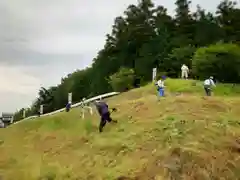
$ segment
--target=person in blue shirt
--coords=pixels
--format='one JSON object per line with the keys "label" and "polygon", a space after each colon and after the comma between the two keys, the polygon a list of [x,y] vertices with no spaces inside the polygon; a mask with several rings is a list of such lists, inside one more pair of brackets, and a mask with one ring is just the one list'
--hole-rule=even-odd
{"label": "person in blue shirt", "polygon": [[67,103],[66,108],[66,112],[69,112],[71,108],[71,103]]}
{"label": "person in blue shirt", "polygon": [[100,116],[101,116],[99,127],[99,132],[102,132],[104,127],[108,121],[109,123],[112,122],[117,123],[117,121],[112,119],[110,115],[109,108],[108,110],[108,106],[105,102],[101,101],[95,101],[94,103]]}

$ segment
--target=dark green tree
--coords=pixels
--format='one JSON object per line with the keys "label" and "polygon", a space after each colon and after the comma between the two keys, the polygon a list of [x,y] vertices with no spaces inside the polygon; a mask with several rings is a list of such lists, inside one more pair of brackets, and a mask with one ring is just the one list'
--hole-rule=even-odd
{"label": "dark green tree", "polygon": [[224,36],[223,38],[225,42],[234,42],[239,43],[240,41],[240,9],[236,7],[237,3],[234,1],[224,0],[218,5],[216,13],[219,24],[224,32]]}
{"label": "dark green tree", "polygon": [[[206,76],[213,75],[222,81],[230,82],[239,82],[238,75],[239,68],[238,63],[238,46],[231,44],[224,44],[218,42],[231,42],[237,44],[240,42],[240,10],[233,1],[225,0],[220,3],[216,10],[216,14],[208,13],[198,5],[196,12],[191,13],[189,6],[191,2],[187,0],[176,0],[176,15],[173,17],[167,14],[167,9],[161,5],[155,6],[151,0],[139,0],[138,5],[129,5],[127,9],[113,21],[112,31],[107,34],[105,43],[102,49],[98,52],[93,60],[91,67],[82,70],[78,70],[61,78],[61,83],[56,86],[47,89],[43,87],[39,90],[38,96],[26,112],[27,116],[34,115],[38,112],[41,104],[44,104],[44,111],[45,113],[65,107],[68,101],[68,93],[73,92],[73,103],[79,101],[84,97],[90,97],[118,89],[123,90],[132,88],[131,83],[136,84],[136,80],[141,79],[143,84],[150,81],[152,77],[152,68],[157,66],[159,74],[177,77],[180,71],[181,66],[184,62],[191,68],[193,53],[197,52],[194,56],[193,69],[196,75],[202,78]],[[22,119],[22,108],[15,115],[15,119]],[[132,77],[126,80],[127,86],[119,78],[121,75],[123,80],[126,74]],[[223,65],[229,73],[224,75]]]}
{"label": "dark green tree", "polygon": [[217,21],[217,18],[213,16],[214,15],[209,12],[207,12],[199,6],[197,6],[197,10],[193,15],[195,23],[195,27],[194,34],[195,34],[194,38],[194,42],[195,46],[199,47],[212,44],[217,42],[221,40],[223,37],[224,33]]}
{"label": "dark green tree", "polygon": [[190,10],[189,6],[191,3],[191,1],[185,0],[176,0],[175,5],[177,6],[176,9],[175,22],[176,26],[175,33],[174,43],[176,47],[189,45],[194,44],[194,40],[193,42],[194,36],[194,22],[191,12],[190,14]]}

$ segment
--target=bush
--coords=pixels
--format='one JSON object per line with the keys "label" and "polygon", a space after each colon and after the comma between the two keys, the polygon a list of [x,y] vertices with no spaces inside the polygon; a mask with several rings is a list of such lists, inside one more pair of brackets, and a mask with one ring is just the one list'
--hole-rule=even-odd
{"label": "bush", "polygon": [[193,58],[193,67],[192,65],[194,75],[200,78],[200,79],[207,78],[210,76],[214,76],[218,81],[224,82],[235,83],[240,82],[240,48],[238,45],[234,44],[229,44],[217,43],[219,44],[208,46],[210,47],[199,48],[196,52]]}
{"label": "bush", "polygon": [[116,73],[110,76],[109,78],[109,82],[115,92],[116,91],[121,92],[126,91],[132,88],[133,88],[134,80],[135,80],[134,71],[133,69],[124,68],[120,68],[120,70]]}
{"label": "bush", "polygon": [[165,66],[168,67],[167,70],[167,76],[172,77],[179,77],[179,76],[181,72],[181,68],[182,64],[186,64],[189,68],[192,66],[192,58],[196,50],[196,48],[191,46],[186,46],[184,47],[176,48],[172,50],[171,54],[169,54],[169,55],[166,62],[165,60]]}
{"label": "bush", "polygon": [[158,72],[156,78],[156,80],[158,80],[162,78],[163,76],[167,76],[168,73],[166,72]]}

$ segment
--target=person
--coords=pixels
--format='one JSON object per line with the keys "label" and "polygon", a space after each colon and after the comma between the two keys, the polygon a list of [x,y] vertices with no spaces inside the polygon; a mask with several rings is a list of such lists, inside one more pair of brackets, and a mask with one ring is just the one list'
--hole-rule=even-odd
{"label": "person", "polygon": [[210,78],[206,79],[203,84],[204,85],[204,89],[207,96],[211,96],[212,86],[216,87],[216,86],[213,80],[213,76],[210,76]]}
{"label": "person", "polygon": [[0,119],[0,128],[5,128],[5,126],[4,122]]}
{"label": "person", "polygon": [[86,98],[84,97],[81,101],[81,105],[80,106],[82,113],[82,119],[84,119],[85,115],[85,110],[88,109],[91,115],[93,114],[92,107],[91,107],[89,102],[86,102]]}
{"label": "person", "polygon": [[157,84],[156,82],[158,94],[159,99],[157,100],[159,100],[161,96],[162,98],[165,94],[164,95],[164,90],[165,84],[164,86],[164,81],[166,78],[167,77],[163,76],[157,81]]}
{"label": "person", "polygon": [[181,75],[182,79],[188,79],[188,75],[189,71],[188,65],[187,67],[184,63],[181,68]]}
{"label": "person", "polygon": [[66,112],[69,112],[71,108],[71,103],[68,102],[65,108]]}
{"label": "person", "polygon": [[108,110],[108,105],[103,101],[99,100],[101,101],[98,100],[94,102],[94,103],[101,118],[100,120],[99,129],[100,134],[103,130],[103,129],[107,122],[110,122],[108,123],[112,122],[117,123],[117,121],[112,119],[110,115],[109,108]]}

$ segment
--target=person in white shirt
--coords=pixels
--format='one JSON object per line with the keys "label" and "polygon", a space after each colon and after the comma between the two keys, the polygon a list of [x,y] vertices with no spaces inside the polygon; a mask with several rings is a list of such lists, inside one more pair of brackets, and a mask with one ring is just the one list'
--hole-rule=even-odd
{"label": "person in white shirt", "polygon": [[188,77],[189,70],[188,65],[187,67],[184,63],[181,68],[181,75],[182,79],[187,79]]}
{"label": "person in white shirt", "polygon": [[162,77],[161,79],[157,81],[156,86],[157,86],[158,96],[159,98],[164,96],[164,87],[165,87],[164,83],[165,77]]}
{"label": "person in white shirt", "polygon": [[216,86],[213,80],[213,79],[212,75],[211,77],[205,80],[203,84],[204,85],[204,89],[206,93],[207,96],[211,96],[212,86],[216,87]]}
{"label": "person in white shirt", "polygon": [[91,106],[89,102],[85,102],[86,100],[86,98],[83,98],[81,101],[81,105],[80,106],[82,113],[82,118],[83,120],[85,116],[85,112],[87,108],[92,116],[93,115],[93,111]]}

